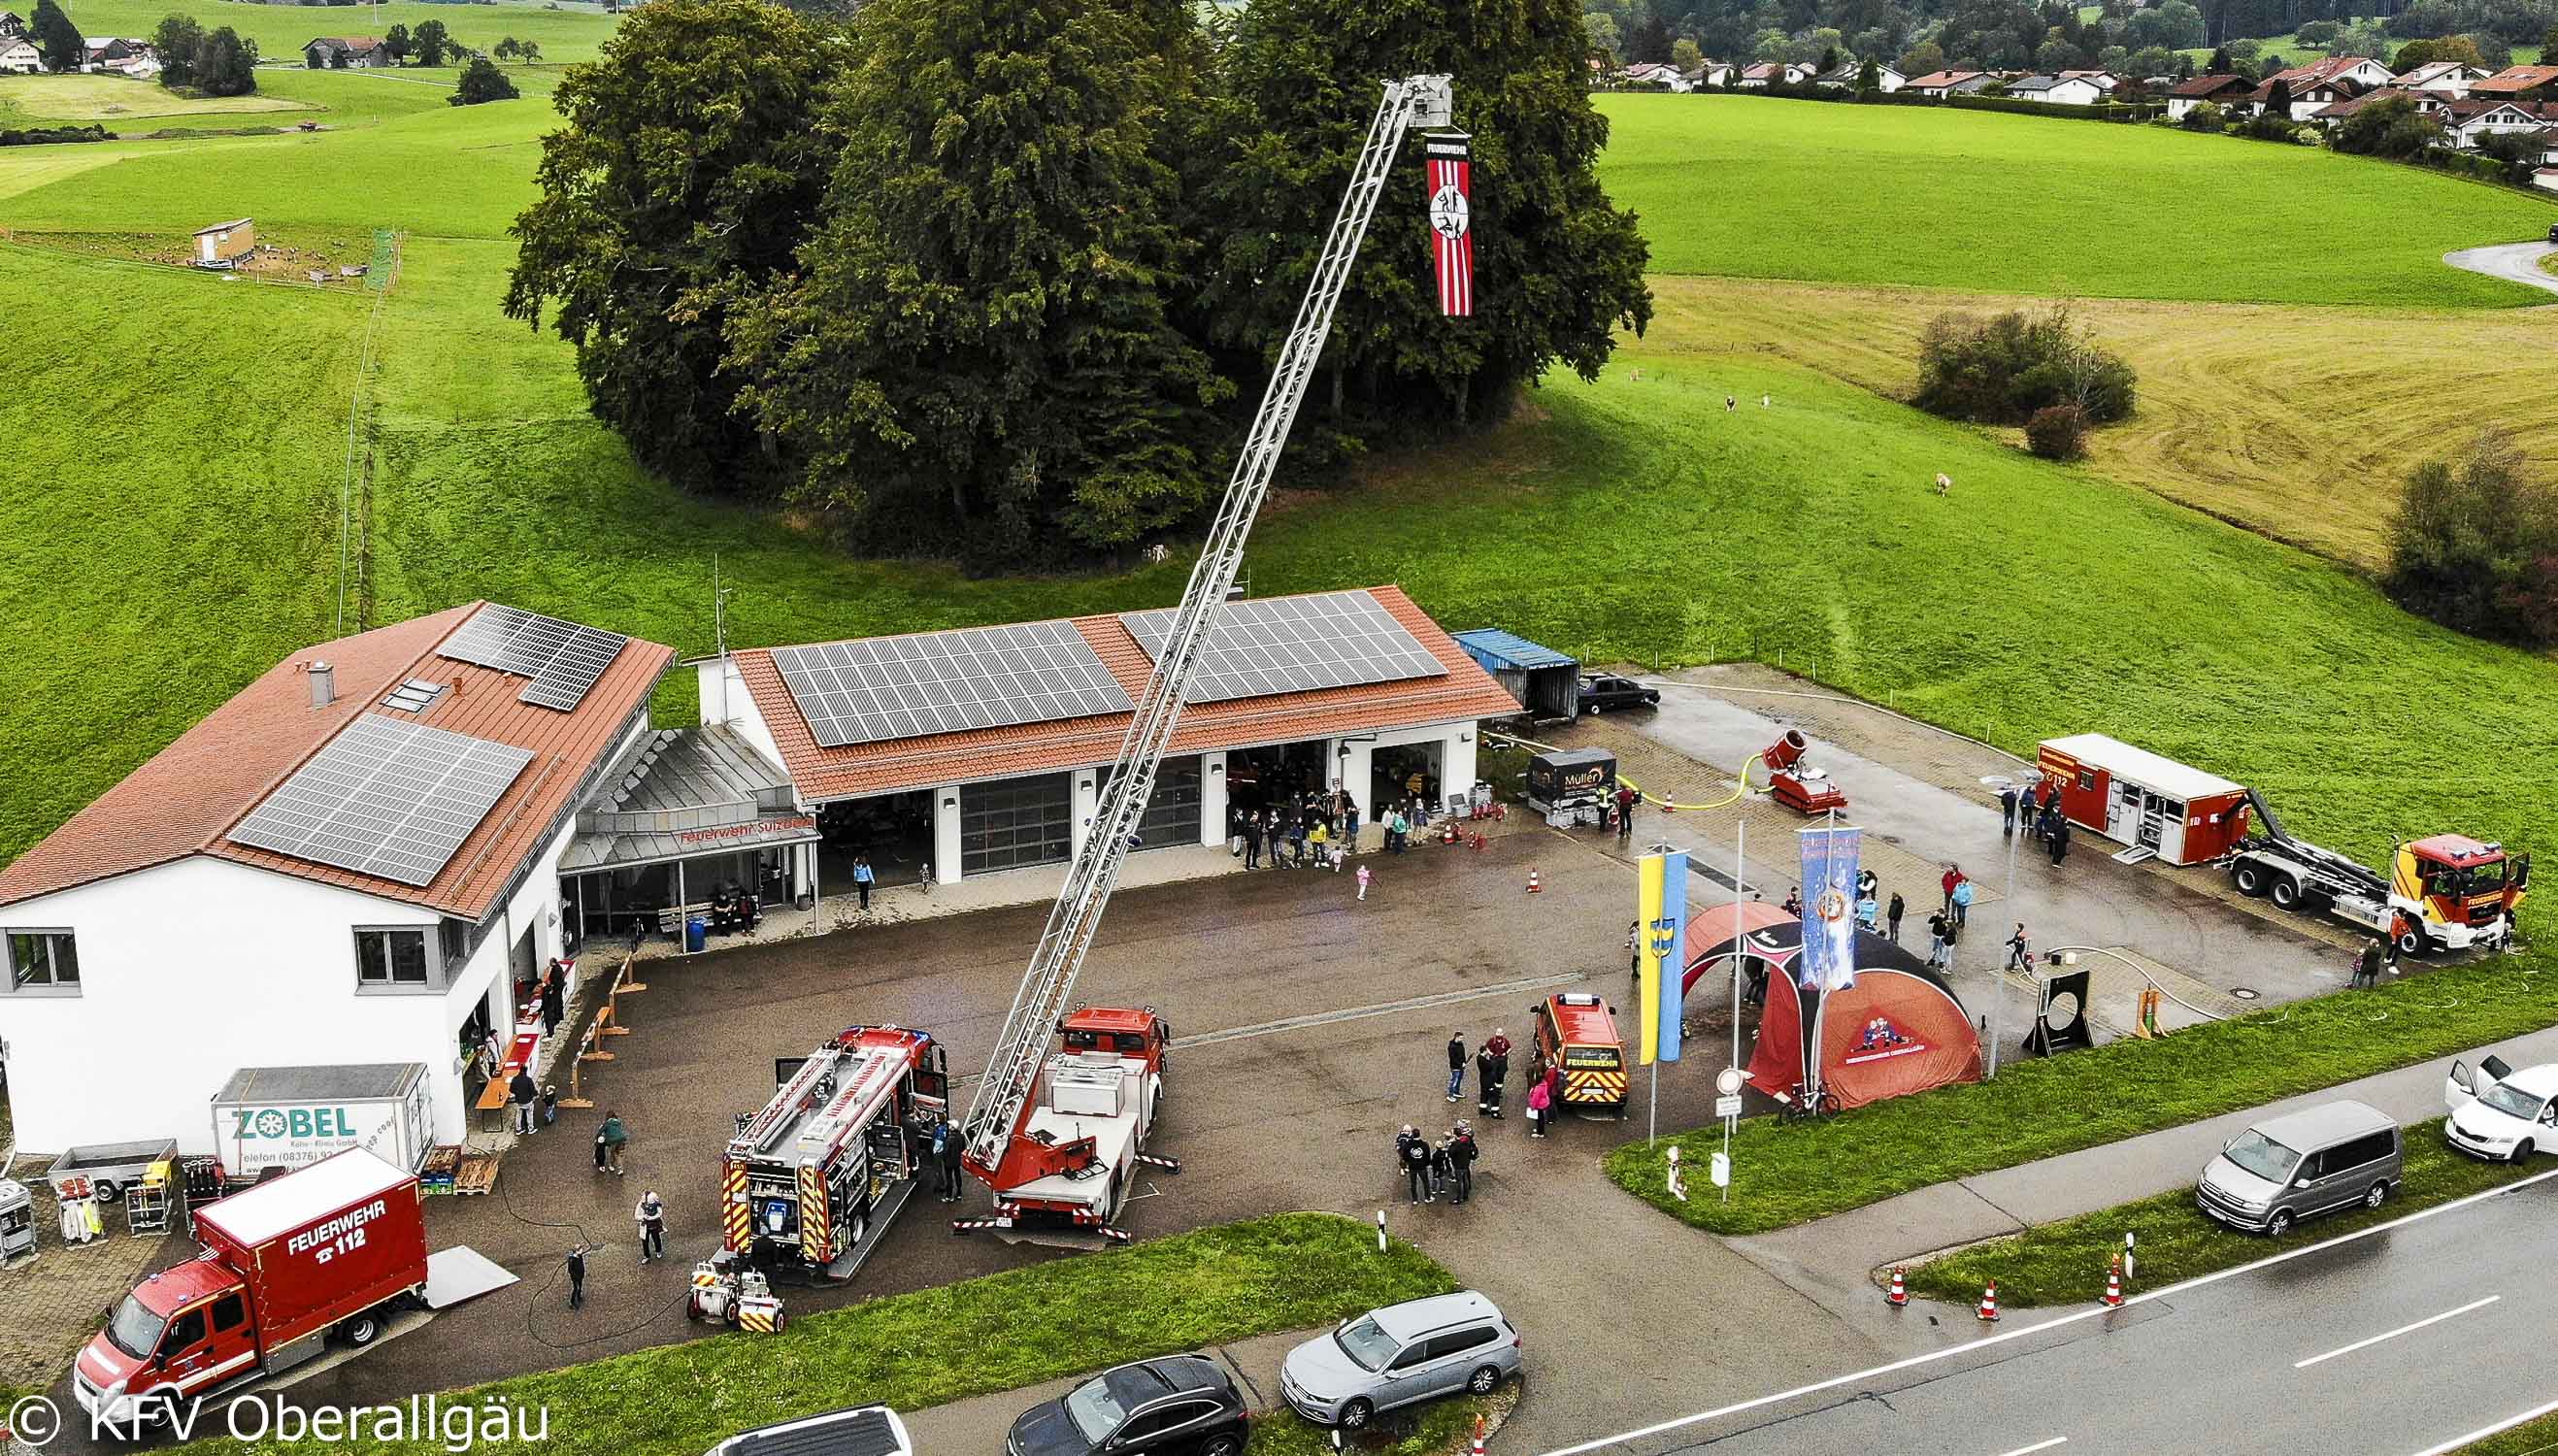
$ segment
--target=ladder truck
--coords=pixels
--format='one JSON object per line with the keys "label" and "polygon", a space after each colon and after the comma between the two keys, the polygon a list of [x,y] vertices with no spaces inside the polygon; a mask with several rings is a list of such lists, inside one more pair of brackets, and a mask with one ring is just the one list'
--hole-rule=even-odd
{"label": "ladder truck", "polygon": [[[1248,535],[1325,345],[1341,296],[1403,140],[1411,126],[1446,127],[1453,117],[1450,76],[1434,74],[1389,79],[1296,316],[1142,698],[1136,706],[1088,835],[1074,857],[961,1125],[963,1168],[992,1192],[992,1218],[955,1220],[953,1232],[1059,1223],[1120,1244],[1130,1237],[1117,1225],[1140,1165],[1178,1173],[1179,1161],[1146,1152],[1164,1091],[1171,1029],[1150,1009],[1076,1007],[1063,1015],[1140,823],[1216,615],[1234,586]],[[1049,1051],[1053,1031],[1064,1045]]]}
{"label": "ladder truck", "polygon": [[2266,896],[2286,911],[2325,911],[2340,920],[2391,937],[2402,954],[2506,946],[2529,879],[2530,856],[2510,856],[2501,845],[2447,832],[2397,845],[2387,875],[2291,834],[2252,787],[2244,792],[2258,828],[2232,850],[2228,863],[2233,885],[2245,895]]}

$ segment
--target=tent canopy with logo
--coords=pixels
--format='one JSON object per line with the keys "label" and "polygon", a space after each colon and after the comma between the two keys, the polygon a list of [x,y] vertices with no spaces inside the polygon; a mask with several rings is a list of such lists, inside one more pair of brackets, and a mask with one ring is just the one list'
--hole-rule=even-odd
{"label": "tent canopy with logo", "polygon": [[1737,952],[1745,977],[1766,973],[1767,989],[1758,1036],[1747,1070],[1750,1084],[1772,1096],[1816,1082],[1846,1108],[1950,1083],[1979,1081],[1982,1057],[1972,1023],[1948,983],[1911,952],[1883,938],[1860,931],[1855,937],[1856,983],[1833,992],[1796,982],[1802,927],[1797,919],[1761,902],[1746,902],[1740,907],[1742,932],[1736,948],[1731,906],[1699,911],[1688,920],[1682,994],[1708,975],[1720,984]]}

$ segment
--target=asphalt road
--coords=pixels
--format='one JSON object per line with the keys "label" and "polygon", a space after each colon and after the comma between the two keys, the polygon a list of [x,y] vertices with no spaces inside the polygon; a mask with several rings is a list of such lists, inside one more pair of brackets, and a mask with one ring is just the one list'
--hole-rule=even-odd
{"label": "asphalt road", "polygon": [[1965,1347],[1823,1382],[1822,1387],[1751,1402],[1664,1432],[1561,1448],[1581,1456],[1671,1456],[1692,1451],[1737,1456],[1897,1450],[2093,1456],[2119,1452],[2327,1451],[2382,1456],[2421,1452],[2558,1395],[2558,1174],[2262,1265],[2137,1296],[2122,1309],[2047,1318],[2016,1315]]}
{"label": "asphalt road", "polygon": [[2535,241],[2494,245],[2456,251],[2445,255],[2444,261],[2454,267],[2498,278],[2558,294],[2558,276],[2545,271],[2538,263],[2542,257],[2558,250],[2558,243]]}

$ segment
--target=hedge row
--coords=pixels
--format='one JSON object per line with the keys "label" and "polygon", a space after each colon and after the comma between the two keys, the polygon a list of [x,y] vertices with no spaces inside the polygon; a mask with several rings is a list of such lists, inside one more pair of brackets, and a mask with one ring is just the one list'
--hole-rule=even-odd
{"label": "hedge row", "polygon": [[0,130],[0,147],[80,142],[101,142],[115,139],[113,134],[100,125]]}

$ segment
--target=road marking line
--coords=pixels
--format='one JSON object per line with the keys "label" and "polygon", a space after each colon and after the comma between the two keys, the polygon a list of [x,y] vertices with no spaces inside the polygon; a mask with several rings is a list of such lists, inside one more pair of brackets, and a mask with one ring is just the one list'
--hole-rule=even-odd
{"label": "road marking line", "polygon": [[2558,1411],[2558,1400],[2553,1400],[2413,1454],[2413,1456],[2445,1456],[2518,1425]]}
{"label": "road marking line", "polygon": [[2493,1303],[2500,1299],[2500,1295],[2491,1295],[2471,1303],[2386,1332],[2363,1339],[2332,1351],[2296,1362],[2293,1369],[2302,1370],[2341,1356],[2352,1353],[2395,1337],[2413,1332]]}
{"label": "road marking line", "polygon": [[[1907,1370],[2115,1313],[2117,1307],[2099,1306],[1887,1364],[1547,1452],[1543,1456],[1576,1456]],[[2290,1261],[2558,1178],[2557,1168],[2309,1245],[2129,1297],[2122,1308],[2164,1298]]]}
{"label": "road marking line", "polygon": [[2028,1456],[2032,1453],[2046,1450],[2067,1443],[2067,1436],[2058,1436],[2042,1442],[2019,1448],[2003,1454],[2003,1456]]}
{"label": "road marking line", "polygon": [[1413,1011],[1522,991],[1539,990],[1578,982],[1588,978],[1579,972],[1521,978],[1490,985],[1474,986],[1387,1003],[1302,1015],[1269,1022],[1181,1037],[1175,1041],[1176,1048],[1187,1049],[1283,1032]]}

